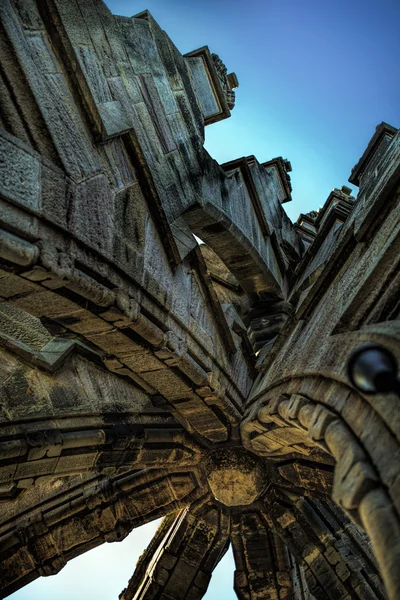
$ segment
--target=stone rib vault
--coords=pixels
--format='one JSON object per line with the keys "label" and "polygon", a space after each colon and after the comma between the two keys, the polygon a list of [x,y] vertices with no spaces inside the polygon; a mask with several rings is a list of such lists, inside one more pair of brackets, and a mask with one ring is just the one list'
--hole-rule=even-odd
{"label": "stone rib vault", "polygon": [[[103,543],[120,541],[136,527],[164,515],[164,520],[120,596],[121,600],[197,600],[204,596],[213,570],[231,543],[236,565],[233,584],[239,600],[400,599],[400,400],[397,392],[364,394],[350,382],[347,367],[351,354],[370,343],[400,358],[399,131],[385,123],[380,124],[349,180],[360,189],[357,199],[346,186],[333,190],[322,209],[290,222],[281,205],[291,199],[290,162],[280,157],[261,162],[251,155],[220,166],[204,149],[204,127],[230,116],[238,80],[206,46],[183,56],[147,11],[130,18],[113,16],[101,0],[0,0],[0,594],[2,599],[39,576],[54,575],[71,559]],[[206,243],[199,247],[193,233]]]}

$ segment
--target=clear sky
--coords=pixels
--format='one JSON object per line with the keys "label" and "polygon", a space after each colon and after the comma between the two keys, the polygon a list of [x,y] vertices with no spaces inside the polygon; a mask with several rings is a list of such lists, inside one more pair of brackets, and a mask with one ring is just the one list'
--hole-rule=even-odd
{"label": "clear sky", "polygon": [[[240,82],[235,108],[230,119],[210,126],[206,129],[206,148],[220,163],[253,153],[261,162],[280,155],[292,162],[293,201],[285,206],[292,219],[323,204],[331,189],[346,184],[351,170],[363,152],[378,123],[385,121],[400,127],[400,89],[399,68],[400,46],[400,0],[251,0],[106,0],[114,14],[131,16],[147,8],[166,31],[182,53],[207,45],[222,58],[230,71],[235,71]],[[155,524],[150,524],[135,531],[123,543],[107,544],[69,563],[57,576],[39,579],[9,598],[17,600],[115,600],[131,575],[135,562],[155,531]],[[218,567],[205,600],[233,600],[233,560],[230,552]]]}

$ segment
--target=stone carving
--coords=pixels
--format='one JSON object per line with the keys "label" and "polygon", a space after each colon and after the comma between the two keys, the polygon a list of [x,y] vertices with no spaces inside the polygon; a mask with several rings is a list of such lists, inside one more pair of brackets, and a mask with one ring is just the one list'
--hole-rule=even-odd
{"label": "stone carving", "polygon": [[[361,190],[356,200],[347,186],[333,190],[323,207],[291,223],[280,204],[291,199],[290,162],[279,157],[261,163],[251,156],[219,165],[204,150],[204,125],[229,116],[224,108],[207,120],[198,95],[201,89],[203,107],[218,103],[212,87],[221,87],[232,110],[237,79],[207,47],[183,57],[147,11],[132,18],[114,17],[100,0],[82,3],[77,0],[3,0],[0,4],[0,436],[0,597],[5,597],[40,576],[54,575],[71,559],[103,543],[119,541],[144,522],[165,517],[122,594],[121,600],[197,600],[204,596],[213,571],[231,543],[235,559],[234,587],[239,600],[399,599],[400,408],[395,394],[364,395],[352,386],[345,367],[359,345],[371,342],[400,357],[399,268],[399,132],[383,122],[351,176]],[[193,233],[207,244],[198,248]]]}
{"label": "stone carving", "polygon": [[306,216],[310,219],[314,221],[317,219],[319,211],[314,210],[307,213],[304,215]]}
{"label": "stone carving", "polygon": [[234,73],[228,74],[228,71],[225,65],[218,55],[212,52],[211,56],[219,78],[221,86],[225,93],[229,110],[233,109],[235,105],[235,93],[233,90],[239,86],[238,81],[236,76]]}

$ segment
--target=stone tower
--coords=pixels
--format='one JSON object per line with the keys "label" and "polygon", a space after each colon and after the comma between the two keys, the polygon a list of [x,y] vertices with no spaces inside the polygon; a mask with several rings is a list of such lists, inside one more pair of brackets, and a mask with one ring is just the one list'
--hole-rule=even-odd
{"label": "stone tower", "polygon": [[[120,596],[121,600],[197,600],[204,596],[213,570],[231,543],[236,563],[234,586],[239,600],[400,599],[400,408],[396,358],[400,357],[399,250],[399,132],[382,122],[349,180],[360,189],[357,199],[346,186],[332,191],[322,210],[302,216],[292,225],[281,205],[291,199],[290,162],[279,157],[260,163],[253,155],[220,165],[203,148],[205,126],[230,116],[238,80],[206,46],[183,56],[147,11],[130,18],[113,16],[100,0],[0,0],[0,593],[3,598],[40,576],[54,575],[71,559],[103,543],[120,541],[136,527],[164,515],[161,525]],[[193,234],[206,242],[199,247]]]}

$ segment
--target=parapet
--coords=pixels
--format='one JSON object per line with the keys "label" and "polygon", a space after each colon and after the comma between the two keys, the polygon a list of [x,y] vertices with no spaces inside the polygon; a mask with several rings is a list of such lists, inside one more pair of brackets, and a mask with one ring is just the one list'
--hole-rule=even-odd
{"label": "parapet", "polygon": [[282,204],[292,200],[291,192],[292,190],[291,179],[288,173],[292,171],[292,167],[290,161],[281,157],[277,157],[265,162],[261,165],[266,169],[268,173],[272,174],[274,170],[278,176],[278,178],[280,183],[281,191],[280,201]]}
{"label": "parapet", "polygon": [[385,122],[381,122],[376,128],[375,132],[362,156],[358,162],[354,167],[349,178],[349,182],[360,187],[360,192],[364,183],[369,177],[376,167],[377,164],[385,153],[391,141],[398,130],[394,127]]}
{"label": "parapet", "polygon": [[204,116],[205,126],[214,123],[229,117],[235,104],[235,94],[233,90],[239,86],[238,80],[235,73],[228,74],[227,68],[216,53],[211,53],[207,45],[196,50],[190,52],[184,55],[192,76],[198,98]]}

